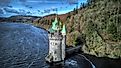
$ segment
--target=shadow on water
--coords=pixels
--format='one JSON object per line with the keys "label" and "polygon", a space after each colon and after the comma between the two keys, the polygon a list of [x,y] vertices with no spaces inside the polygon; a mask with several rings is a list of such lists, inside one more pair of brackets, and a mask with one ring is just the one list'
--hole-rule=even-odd
{"label": "shadow on water", "polygon": [[97,57],[92,55],[84,54],[83,55],[89,59],[96,67],[97,68],[121,68],[121,59],[114,59],[103,57]]}

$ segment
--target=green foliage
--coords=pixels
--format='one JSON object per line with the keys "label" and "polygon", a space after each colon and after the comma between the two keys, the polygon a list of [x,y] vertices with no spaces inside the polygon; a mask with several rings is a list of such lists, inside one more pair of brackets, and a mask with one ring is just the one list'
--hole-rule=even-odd
{"label": "green foliage", "polygon": [[114,2],[110,0],[111,1],[105,0],[90,0],[90,2],[92,2],[86,9],[82,14],[82,17],[80,17],[84,20],[79,22],[83,22],[85,23],[82,33],[83,31],[86,36],[86,39],[85,46],[83,46],[83,51],[86,53],[98,56],[99,57],[104,57],[117,58],[121,57],[121,42],[120,44],[121,40],[121,21],[120,23],[121,15],[119,14],[118,14],[121,8],[118,8],[120,4],[116,1]]}
{"label": "green foliage", "polygon": [[74,8],[73,10],[74,14],[77,14],[78,13],[78,9]]}

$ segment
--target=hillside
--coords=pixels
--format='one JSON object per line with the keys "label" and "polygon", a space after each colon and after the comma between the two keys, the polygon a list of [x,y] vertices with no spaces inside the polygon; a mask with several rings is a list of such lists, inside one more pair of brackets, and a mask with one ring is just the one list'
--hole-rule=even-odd
{"label": "hillside", "polygon": [[[84,40],[85,44],[83,47],[83,51],[86,53],[94,55],[100,57],[104,57],[117,58],[121,57],[121,2],[117,1],[103,0],[105,1],[101,0],[102,1],[98,0],[99,1],[95,0],[97,1],[91,3],[90,5],[85,8],[84,7],[82,12],[82,10],[79,10],[79,13],[75,15],[74,16],[74,21],[77,21],[77,23],[74,23],[72,27],[74,28],[72,32],[71,33],[77,36],[77,35],[82,34],[81,36],[83,35]],[[76,30],[77,26],[79,26],[79,30]]]}

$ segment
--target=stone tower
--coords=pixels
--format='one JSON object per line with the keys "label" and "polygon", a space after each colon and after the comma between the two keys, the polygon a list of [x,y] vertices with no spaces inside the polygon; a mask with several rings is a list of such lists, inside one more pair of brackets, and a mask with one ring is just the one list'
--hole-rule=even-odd
{"label": "stone tower", "polygon": [[51,62],[49,63],[54,62],[59,62],[64,60],[65,58],[65,53],[66,39],[66,29],[64,24],[62,29],[61,26],[61,22],[58,22],[57,17],[56,17],[54,22],[52,22],[52,26],[49,30],[50,33],[48,34],[49,38],[49,52],[46,58],[46,61]]}
{"label": "stone tower", "polygon": [[62,34],[62,46],[61,44],[62,50],[62,60],[66,59],[65,58],[65,53],[66,41],[66,28],[64,24],[61,32]]}

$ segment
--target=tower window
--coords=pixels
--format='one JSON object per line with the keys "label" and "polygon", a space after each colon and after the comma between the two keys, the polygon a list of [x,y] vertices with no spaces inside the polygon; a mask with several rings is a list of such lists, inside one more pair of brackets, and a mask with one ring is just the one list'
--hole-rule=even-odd
{"label": "tower window", "polygon": [[54,51],[55,54],[58,52]]}

